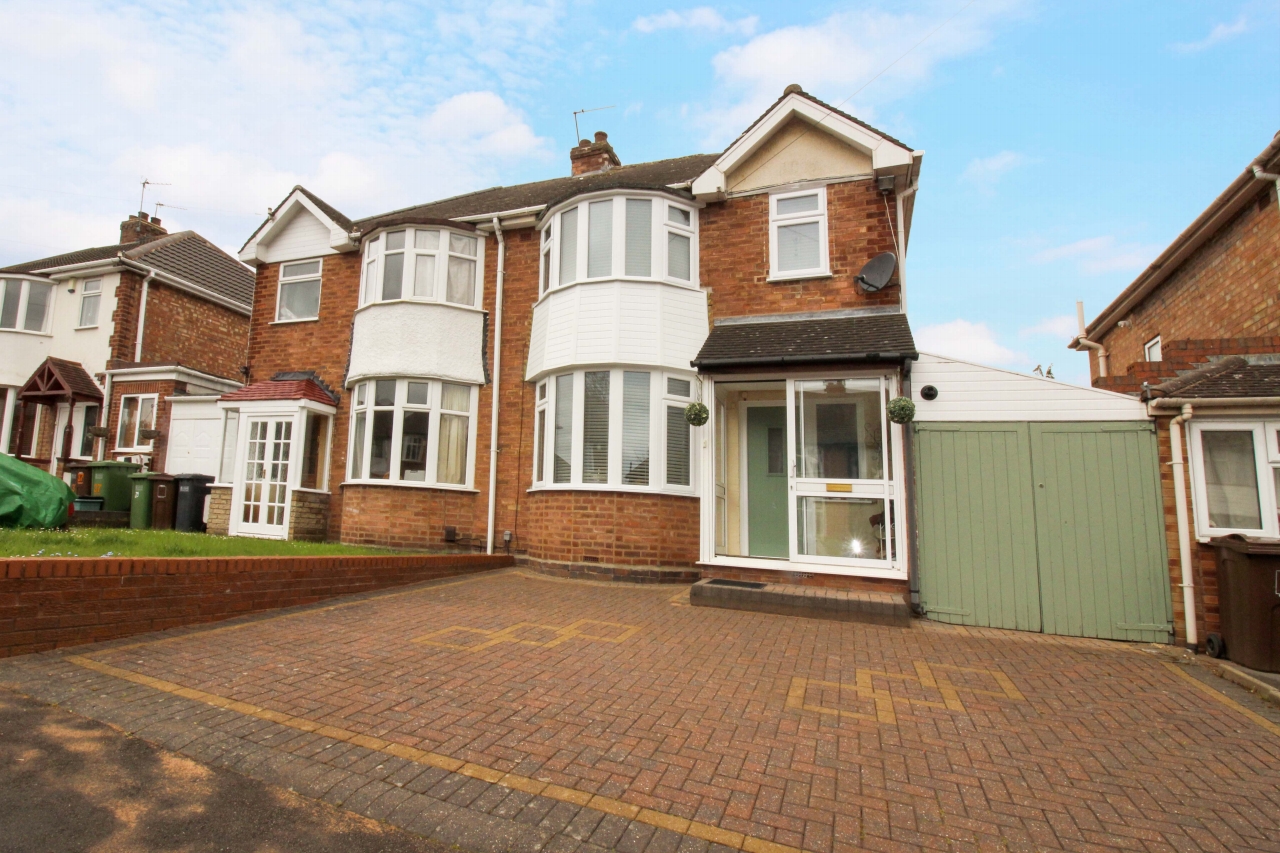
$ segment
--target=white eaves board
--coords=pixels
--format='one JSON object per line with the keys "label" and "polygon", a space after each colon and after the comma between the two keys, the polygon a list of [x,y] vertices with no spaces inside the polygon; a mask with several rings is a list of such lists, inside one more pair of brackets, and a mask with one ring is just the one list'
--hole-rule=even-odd
{"label": "white eaves board", "polygon": [[[949,357],[922,353],[911,369],[912,398],[916,405],[916,422],[1120,421],[1149,419],[1146,406],[1134,396],[1073,385],[1054,380],[976,364]],[[930,384],[940,392],[934,401],[925,401],[920,390]]]}

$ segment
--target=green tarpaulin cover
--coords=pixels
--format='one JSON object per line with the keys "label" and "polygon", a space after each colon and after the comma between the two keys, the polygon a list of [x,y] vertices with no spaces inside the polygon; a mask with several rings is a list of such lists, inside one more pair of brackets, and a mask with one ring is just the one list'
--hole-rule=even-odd
{"label": "green tarpaulin cover", "polygon": [[63,481],[5,454],[0,454],[0,527],[19,528],[52,528],[64,525],[68,517],[68,508],[75,496],[70,487]]}

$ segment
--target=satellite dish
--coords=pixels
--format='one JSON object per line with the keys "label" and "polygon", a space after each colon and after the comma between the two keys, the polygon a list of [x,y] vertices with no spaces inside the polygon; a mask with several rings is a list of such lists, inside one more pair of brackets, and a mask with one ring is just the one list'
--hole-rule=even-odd
{"label": "satellite dish", "polygon": [[873,258],[865,264],[855,279],[863,289],[869,292],[876,292],[883,288],[889,281],[896,267],[896,256],[891,252],[885,252]]}

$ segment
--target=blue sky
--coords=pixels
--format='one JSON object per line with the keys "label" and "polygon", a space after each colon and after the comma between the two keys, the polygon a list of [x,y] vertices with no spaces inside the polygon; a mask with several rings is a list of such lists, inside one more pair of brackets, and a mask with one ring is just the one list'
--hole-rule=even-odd
{"label": "blue sky", "polygon": [[549,2],[132,4],[5,4],[0,13],[0,207],[0,264],[113,241],[120,218],[137,207],[140,179],[157,181],[146,202],[173,228],[193,228],[233,251],[294,183],[304,183],[350,215],[359,216],[474,189],[566,174],[575,109],[615,105],[583,118],[582,133],[605,129],[625,163],[721,149],[793,81],[927,153],[911,243],[909,309],[921,347],[1023,370],[1052,363],[1060,379],[1085,381],[1085,361],[1066,350],[1076,298],[1094,316],[1264,147],[1280,126],[1280,2],[1252,0],[1115,2],[1011,0],[692,5]]}

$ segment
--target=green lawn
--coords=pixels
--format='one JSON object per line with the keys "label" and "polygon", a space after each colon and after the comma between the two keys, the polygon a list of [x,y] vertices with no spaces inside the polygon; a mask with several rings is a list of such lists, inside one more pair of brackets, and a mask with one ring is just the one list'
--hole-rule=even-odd
{"label": "green lawn", "polygon": [[349,546],[333,543],[317,543],[216,536],[160,530],[138,530],[115,528],[72,528],[64,530],[18,530],[0,529],[0,557],[94,557],[111,556],[134,557],[215,557],[292,555],[303,556],[364,555],[398,553],[389,549]]}

